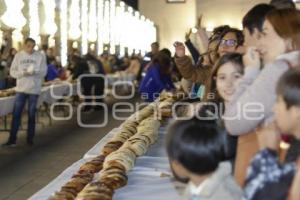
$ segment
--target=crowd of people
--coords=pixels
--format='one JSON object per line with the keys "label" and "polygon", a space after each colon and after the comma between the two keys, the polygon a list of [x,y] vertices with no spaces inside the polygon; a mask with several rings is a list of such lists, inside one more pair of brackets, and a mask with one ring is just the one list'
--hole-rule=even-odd
{"label": "crowd of people", "polygon": [[[170,126],[166,144],[171,166],[175,177],[180,181],[188,183],[185,195],[185,199],[208,199],[215,200],[219,199],[272,200],[300,199],[299,191],[300,187],[300,128],[299,124],[300,112],[300,12],[292,1],[272,1],[271,4],[259,4],[250,9],[243,18],[243,31],[225,25],[215,28],[209,38],[206,32],[201,26],[201,17],[199,18],[197,35],[200,41],[200,48],[195,47],[190,39],[191,30],[187,32],[185,43],[176,41],[174,45],[176,54],[173,59],[169,52],[165,50],[159,50],[148,65],[145,75],[140,84],[140,91],[144,100],[153,102],[162,90],[172,91],[175,87],[173,75],[178,72],[184,90],[189,96],[181,102],[188,102],[192,105],[177,110],[180,116],[190,116],[189,120],[178,120]],[[289,149],[281,149],[281,142],[288,143]],[[191,56],[186,55],[187,48]]]}
{"label": "crowd of people", "polygon": [[[46,57],[47,71],[44,81],[51,81],[56,79],[63,80],[69,80],[78,78],[82,74],[97,74],[98,72],[102,74],[109,74],[121,71],[124,71],[125,73],[134,75],[139,81],[142,73],[141,66],[149,63],[151,59],[149,59],[151,52],[144,57],[140,53],[136,54],[129,55],[127,54],[123,57],[105,52],[99,56],[97,56],[93,53],[90,52],[85,55],[81,55],[77,49],[71,49],[68,58],[68,63],[66,67],[62,67],[59,56],[57,55],[56,51],[53,47],[49,47],[46,44],[41,46],[40,52]],[[7,89],[11,88],[16,86],[16,79],[11,76],[10,71],[11,66],[14,58],[18,51],[14,48],[9,48],[9,53],[5,54],[4,51],[5,47],[2,47],[0,53],[0,90]],[[97,66],[95,69],[92,64],[96,64]],[[84,63],[85,65],[81,65]]]}
{"label": "crowd of people", "polygon": [[[189,117],[189,119],[177,120],[169,127],[166,142],[166,146],[171,168],[177,180],[188,184],[184,194],[186,199],[193,200],[241,200],[300,200],[300,128],[299,124],[300,114],[300,11],[296,9],[293,2],[272,1],[271,4],[259,4],[250,9],[242,19],[243,31],[224,25],[215,28],[209,36],[201,24],[201,16],[197,25],[197,33],[200,43],[199,49],[190,41],[191,29],[187,32],[185,42],[174,41],[175,56],[166,48],[160,49],[158,42],[152,43],[150,52],[143,58],[139,54],[120,59],[116,56],[105,53],[98,57],[90,53],[81,57],[75,50],[69,55],[69,66],[63,69],[52,49],[45,46],[41,52],[34,51],[35,41],[29,38],[25,42],[25,50],[18,53],[13,48],[6,59],[1,61],[0,74],[0,89],[14,85],[16,80],[16,99],[10,136],[6,146],[15,145],[22,110],[27,99],[29,103],[28,144],[33,144],[35,122],[36,102],[41,89],[41,79],[49,81],[58,78],[62,80],[74,80],[84,74],[103,75],[117,71],[134,74],[139,81],[139,92],[144,101],[153,102],[163,90],[171,91],[175,89],[175,82],[181,82],[181,87],[187,94],[188,98],[181,100],[192,104],[179,110],[178,115]],[[92,96],[92,87],[95,87],[95,96],[102,96],[104,87],[104,81],[92,76],[81,79],[84,96]],[[280,145],[282,141],[290,145],[286,152]],[[84,111],[90,111],[93,107],[85,106]],[[186,47],[192,56],[186,55]],[[86,103],[90,102],[91,98],[85,98]],[[97,99],[100,103],[103,99]]]}
{"label": "crowd of people", "polygon": [[[15,48],[10,49],[8,55],[4,53],[6,48],[1,47],[0,86],[0,90],[11,88],[15,87],[16,95],[12,116],[13,116],[11,124],[10,135],[7,141],[3,146],[9,147],[16,146],[17,138],[17,134],[20,126],[23,110],[28,101],[28,117],[27,140],[27,145],[33,145],[33,139],[35,134],[37,105],[39,96],[41,92],[43,82],[54,81],[59,80],[72,82],[78,79],[80,82],[83,98],[85,102],[82,112],[87,113],[94,111],[100,111],[101,107],[98,103],[102,102],[105,86],[105,75],[117,72],[124,74],[132,75],[137,78],[141,77],[142,72],[141,67],[143,59],[140,54],[130,56],[124,56],[122,59],[115,55],[111,55],[105,52],[98,57],[91,52],[85,55],[80,55],[77,49],[73,49],[68,57],[68,65],[64,67],[61,66],[60,59],[55,52],[54,48],[50,48],[46,45],[42,45],[41,50],[35,50],[37,45],[35,40],[31,38],[27,38],[24,42],[24,48],[18,52]],[[91,103],[94,98],[96,103]]]}

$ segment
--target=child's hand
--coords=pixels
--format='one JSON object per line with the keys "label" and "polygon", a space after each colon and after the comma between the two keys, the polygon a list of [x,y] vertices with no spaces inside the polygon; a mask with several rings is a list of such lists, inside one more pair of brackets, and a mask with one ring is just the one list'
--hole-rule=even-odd
{"label": "child's hand", "polygon": [[253,47],[249,47],[246,51],[246,53],[243,57],[243,62],[245,66],[245,67],[249,68],[252,67],[250,68],[255,68],[259,69],[260,67],[260,56],[258,51],[257,48]]}
{"label": "child's hand", "polygon": [[176,56],[178,57],[182,57],[185,56],[185,47],[183,43],[179,42],[175,42],[174,44]]}
{"label": "child's hand", "polygon": [[274,122],[271,123],[265,126],[257,131],[257,135],[259,143],[261,149],[264,148],[269,148],[269,149],[277,151],[279,149],[280,139],[281,139],[279,130]]}
{"label": "child's hand", "polygon": [[200,40],[201,45],[204,51],[205,49],[205,52],[208,48],[208,44],[209,44],[207,33],[205,28],[203,28],[202,23],[202,21],[203,15],[201,14],[197,21],[196,30],[197,28],[197,34]]}

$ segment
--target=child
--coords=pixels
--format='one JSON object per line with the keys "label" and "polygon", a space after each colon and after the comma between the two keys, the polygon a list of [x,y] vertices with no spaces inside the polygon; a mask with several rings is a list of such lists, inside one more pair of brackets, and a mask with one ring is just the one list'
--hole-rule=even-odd
{"label": "child", "polygon": [[[267,200],[285,200],[292,182],[296,169],[296,159],[300,154],[299,150],[300,134],[300,127],[299,123],[300,117],[300,72],[291,69],[284,73],[280,79],[277,86],[277,100],[273,108],[275,116],[275,123],[266,127],[258,134],[260,138],[260,143],[263,148],[256,154],[249,167],[247,173],[246,183],[245,185],[243,199],[250,200],[260,199]],[[291,143],[286,157],[291,157],[288,159],[286,158],[284,163],[280,163],[278,160],[278,155],[277,150],[279,149],[280,137],[280,133],[285,133],[293,137],[295,142]]]}
{"label": "child", "polygon": [[[233,177],[231,175],[231,166],[230,162],[220,162],[224,159],[225,145],[225,135],[223,130],[218,125],[217,121],[213,119],[200,120],[194,117],[190,120],[178,121],[173,124],[168,130],[167,141],[166,145],[171,167],[176,177],[182,180],[188,179],[189,181],[184,196],[184,200],[240,200],[242,194],[240,189],[234,181]],[[200,113],[204,113],[207,111],[206,115],[201,114],[202,117],[209,117],[209,111],[202,108]]]}

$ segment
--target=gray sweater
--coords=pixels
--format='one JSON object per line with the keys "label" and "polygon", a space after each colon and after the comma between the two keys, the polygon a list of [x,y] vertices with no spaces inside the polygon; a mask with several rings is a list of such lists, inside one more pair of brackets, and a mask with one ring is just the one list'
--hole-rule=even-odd
{"label": "gray sweater", "polygon": [[[22,51],[16,54],[11,66],[10,71],[10,75],[15,78],[17,79],[17,83],[16,90],[18,92],[22,92],[30,94],[40,94],[41,90],[42,83],[47,72],[47,68],[45,55],[43,55],[39,52],[36,51],[31,54],[26,53],[25,51]],[[29,67],[33,67],[33,71],[34,71],[32,75],[25,75],[24,70]]]}
{"label": "gray sweater", "polygon": [[272,108],[276,100],[276,86],[278,81],[282,74],[288,70],[289,66],[300,64],[300,51],[294,51],[280,56],[272,63],[265,66],[261,71],[257,69],[246,69],[243,77],[231,101],[225,105],[225,111],[223,118],[228,132],[233,135],[242,135],[255,130],[259,126],[265,122],[269,122],[273,120],[273,115]]}

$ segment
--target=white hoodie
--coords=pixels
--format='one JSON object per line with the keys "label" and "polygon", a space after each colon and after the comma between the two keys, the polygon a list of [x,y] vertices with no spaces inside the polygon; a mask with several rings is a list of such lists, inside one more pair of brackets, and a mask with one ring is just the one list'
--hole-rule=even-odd
{"label": "white hoodie", "polygon": [[[34,51],[31,55],[24,51],[18,52],[15,56],[10,69],[10,75],[13,77],[17,79],[17,83],[16,90],[17,92],[21,92],[29,94],[40,94],[41,90],[42,83],[47,72],[47,68],[46,59],[44,55],[37,51]],[[24,72],[27,71],[31,71],[30,75]]]}

